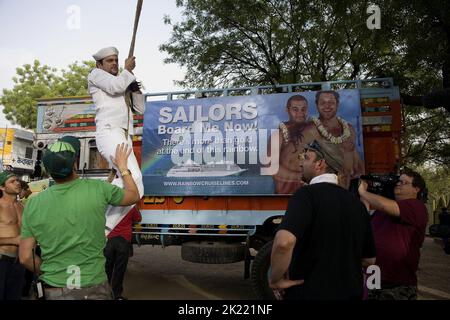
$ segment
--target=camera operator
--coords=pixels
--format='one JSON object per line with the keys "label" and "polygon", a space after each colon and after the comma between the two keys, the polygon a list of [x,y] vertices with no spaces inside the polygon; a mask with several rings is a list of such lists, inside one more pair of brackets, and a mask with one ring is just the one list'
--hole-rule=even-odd
{"label": "camera operator", "polygon": [[422,201],[425,197],[426,189],[424,179],[417,173],[406,168],[400,176],[394,189],[395,201],[367,191],[368,184],[362,180],[358,189],[362,201],[376,210],[372,218],[372,227],[377,255],[376,260],[381,272],[381,289],[369,290],[369,299],[382,300],[417,300],[417,277],[416,273],[419,265],[420,249],[423,243],[427,221],[427,209]]}

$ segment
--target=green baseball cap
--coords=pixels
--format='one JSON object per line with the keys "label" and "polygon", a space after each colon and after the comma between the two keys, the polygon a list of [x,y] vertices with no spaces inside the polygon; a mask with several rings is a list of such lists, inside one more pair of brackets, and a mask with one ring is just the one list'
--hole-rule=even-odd
{"label": "green baseball cap", "polygon": [[15,174],[11,172],[7,171],[4,171],[0,173],[0,185],[2,185],[11,177],[15,176]]}
{"label": "green baseball cap", "polygon": [[78,154],[80,150],[80,142],[78,138],[73,136],[65,136],[61,138],[57,141],[66,142],[72,145],[75,150],[76,154]]}
{"label": "green baseball cap", "polygon": [[58,179],[62,179],[68,177],[72,173],[73,169],[73,165],[76,159],[79,149],[78,145],[78,150],[70,143],[59,140],[54,143],[48,146],[43,155],[43,163],[45,168],[50,175],[54,178]]}

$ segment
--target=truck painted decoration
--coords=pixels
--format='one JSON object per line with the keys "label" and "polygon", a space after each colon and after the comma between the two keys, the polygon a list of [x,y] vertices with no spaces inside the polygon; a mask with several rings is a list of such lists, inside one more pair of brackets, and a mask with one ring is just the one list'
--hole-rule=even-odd
{"label": "truck painted decoration", "polygon": [[[286,104],[289,98],[299,94],[308,100],[308,121],[312,125],[311,117],[319,117],[315,100],[316,91],[309,92],[240,96],[217,97],[200,99],[155,101],[147,102],[144,119],[142,159],[142,169],[144,180],[145,194],[158,195],[268,195],[287,192],[276,192],[273,176],[278,172],[280,159],[280,141],[278,137],[283,134],[280,129],[280,124],[289,120]],[[340,95],[337,116],[345,120],[356,131],[353,140],[359,157],[363,162],[362,122],[359,89],[346,89],[337,91]],[[309,141],[303,141],[296,150],[295,158],[304,151],[302,145]]]}
{"label": "truck painted decoration", "polygon": [[[90,98],[88,99],[80,99],[80,97],[69,97],[67,98],[58,98],[42,100],[38,102],[37,133],[58,133],[89,132],[95,131],[95,106]],[[142,126],[143,115],[134,115],[134,125],[137,127]]]}

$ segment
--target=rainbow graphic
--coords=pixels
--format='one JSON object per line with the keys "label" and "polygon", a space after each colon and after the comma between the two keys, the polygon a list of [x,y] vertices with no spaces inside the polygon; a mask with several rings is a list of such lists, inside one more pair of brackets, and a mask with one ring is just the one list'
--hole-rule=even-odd
{"label": "rainbow graphic", "polygon": [[141,168],[142,173],[144,174],[147,172],[152,172],[156,171],[154,169],[159,163],[165,159],[165,155],[159,155],[157,154],[157,150],[155,150],[146,154],[145,153],[145,157],[146,158],[142,157]]}

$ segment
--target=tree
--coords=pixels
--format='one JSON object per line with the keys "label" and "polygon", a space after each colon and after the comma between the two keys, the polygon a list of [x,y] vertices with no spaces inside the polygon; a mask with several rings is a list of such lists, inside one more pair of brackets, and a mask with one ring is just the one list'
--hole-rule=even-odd
{"label": "tree", "polygon": [[36,105],[36,99],[47,97],[83,95],[87,95],[87,83],[86,79],[89,71],[95,67],[94,62],[84,61],[80,64],[76,62],[68,66],[68,70],[62,69],[60,73],[56,68],[50,67],[46,65],[41,65],[39,61],[35,60],[32,65],[26,64],[16,69],[17,75],[13,78],[14,86],[12,89],[3,89],[3,94],[0,98],[0,102],[4,107],[3,111],[7,119],[27,129],[34,129],[36,125],[37,110]]}
{"label": "tree", "polygon": [[5,113],[7,119],[26,128],[33,128],[36,123],[36,99],[46,96],[54,96],[52,88],[58,80],[55,74],[56,70],[45,65],[43,67],[36,59],[32,65],[28,64],[16,69],[17,76],[13,78],[14,88],[11,90],[3,89],[3,95],[0,101],[4,108],[3,112]]}
{"label": "tree", "polygon": [[186,78],[180,84],[185,86],[206,87],[290,83],[310,81],[324,81],[353,75],[353,78],[359,75],[362,57],[369,55],[371,51],[361,45],[363,39],[368,39],[372,33],[367,29],[365,18],[353,12],[362,12],[364,4],[354,4],[350,1],[346,1],[348,6],[335,5],[333,1],[324,1],[314,2],[303,0],[294,1],[290,0],[270,1],[251,0],[247,1],[190,0],[177,1],[177,5],[185,7],[185,20],[173,26],[173,33],[169,42],[161,46],[161,50],[166,51],[170,57],[165,61],[178,63],[187,68]]}
{"label": "tree", "polygon": [[405,28],[391,28],[398,33],[397,41],[403,49],[400,62],[391,66],[394,71],[396,81],[402,89],[405,117],[405,134],[403,138],[403,155],[406,163],[420,165],[425,163],[438,165],[450,169],[450,29],[450,3],[433,0],[405,3],[405,12],[402,16],[405,23]]}
{"label": "tree", "polygon": [[76,62],[68,66],[68,70],[62,69],[61,74],[60,81],[56,84],[55,89],[57,91],[57,95],[62,96],[77,96],[88,95],[87,86],[87,77],[91,70],[95,68],[95,62],[91,61],[83,61],[80,65]]}
{"label": "tree", "polygon": [[[250,0],[246,1],[226,0],[177,0],[177,6],[184,8],[182,21],[174,25],[171,39],[159,48],[169,54],[166,62],[179,64],[187,68],[185,78],[178,84],[190,88],[248,86],[362,78],[391,77],[400,88],[405,112],[404,159],[407,163],[429,160],[449,167],[450,117],[441,107],[450,106],[450,3],[436,0],[409,1],[405,0],[385,0],[373,1],[381,10],[381,29],[370,31],[365,23],[369,16],[366,11],[372,1],[328,0],[313,1],[301,0]],[[171,23],[168,16],[165,21]],[[432,109],[423,109],[424,105]]]}
{"label": "tree", "polygon": [[[382,13],[382,27],[378,30],[369,30],[365,22],[369,16],[366,11],[370,3],[366,1],[332,0],[311,1],[305,0],[250,0],[246,1],[226,0],[177,0],[177,6],[184,8],[183,21],[174,25],[172,37],[159,48],[170,55],[165,62],[182,64],[188,71],[181,84],[188,87],[222,86],[291,83],[310,81],[324,81],[344,78],[351,79],[358,77],[393,76],[398,84],[405,90],[405,96],[416,93],[414,89],[425,82],[439,82],[437,89],[450,87],[450,3],[437,0],[424,0],[412,2],[405,0],[385,0],[375,1]],[[417,72],[432,75],[423,80],[415,78]],[[170,18],[166,16],[166,23],[171,24]],[[429,90],[429,84],[421,90]]]}
{"label": "tree", "polygon": [[[414,167],[422,176],[425,179],[428,191],[428,202],[429,214],[436,212],[440,213],[442,208],[449,205],[450,193],[450,173],[448,169],[442,168],[433,168],[422,166]],[[439,223],[437,216],[431,215],[432,219],[429,222],[430,224]]]}
{"label": "tree", "polygon": [[408,106],[404,108],[405,114],[405,131],[402,137],[403,157],[403,161],[407,164],[421,165],[425,164],[429,166],[434,165],[450,168],[450,114],[443,109],[427,110],[420,107]]}

